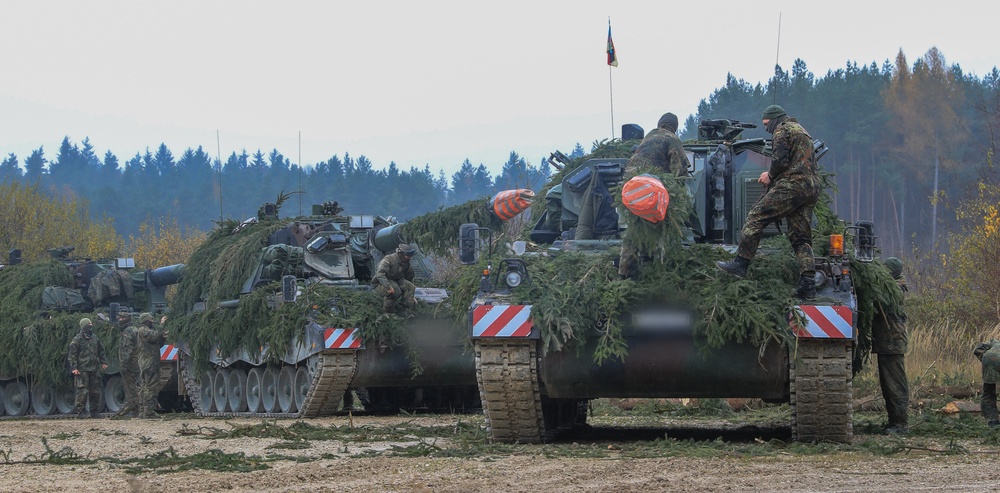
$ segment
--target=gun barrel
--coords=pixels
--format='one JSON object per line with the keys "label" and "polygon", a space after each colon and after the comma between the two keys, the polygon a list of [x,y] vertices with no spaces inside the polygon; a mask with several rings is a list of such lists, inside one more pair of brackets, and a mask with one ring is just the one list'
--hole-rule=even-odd
{"label": "gun barrel", "polygon": [[177,264],[158,268],[149,271],[148,276],[149,281],[153,286],[162,287],[178,283],[182,279],[185,268],[185,264]]}

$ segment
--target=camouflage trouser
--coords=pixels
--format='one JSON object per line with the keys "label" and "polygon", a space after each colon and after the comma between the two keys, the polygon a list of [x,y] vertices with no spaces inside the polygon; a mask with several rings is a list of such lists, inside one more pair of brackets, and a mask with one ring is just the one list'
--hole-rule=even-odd
{"label": "camouflage trouser", "polygon": [[383,310],[387,313],[391,313],[396,311],[401,301],[403,302],[403,309],[410,309],[416,306],[416,302],[414,297],[416,285],[404,279],[397,282],[389,280],[390,285],[393,290],[393,294],[388,294],[388,288],[379,284],[375,289],[376,293],[383,296]]}
{"label": "camouflage trouser", "polygon": [[160,383],[160,364],[158,356],[157,358],[140,358],[139,365],[140,369],[139,388],[139,394],[138,399],[140,416],[149,416],[154,415],[157,405],[157,395],[159,391]]}
{"label": "camouflage trouser", "polygon": [[102,380],[100,372],[85,372],[81,371],[79,375],[74,375],[75,391],[75,402],[74,413],[80,413],[87,410],[88,400],[91,412],[99,412],[101,405],[101,388]]}
{"label": "camouflage trouser", "polygon": [[740,242],[737,252],[738,256],[751,261],[755,255],[764,229],[771,223],[776,223],[782,218],[786,219],[788,227],[787,235],[790,241],[799,264],[800,274],[812,276],[816,270],[811,243],[811,217],[819,196],[819,191],[807,184],[786,180],[779,180],[750,210],[742,230]]}
{"label": "camouflage trouser", "polygon": [[878,366],[879,380],[886,406],[889,426],[897,425],[906,426],[908,421],[909,390],[907,378],[905,372],[905,362],[903,354],[878,354]]}
{"label": "camouflage trouser", "polygon": [[983,417],[989,422],[993,422],[1000,421],[1000,413],[998,413],[996,388],[996,384],[984,383],[981,399],[981,412]]}
{"label": "camouflage trouser", "polygon": [[121,367],[121,376],[123,383],[125,394],[125,405],[118,411],[117,415],[124,415],[130,413],[137,413],[141,411],[139,403],[139,386],[140,374],[137,362],[131,362]]}

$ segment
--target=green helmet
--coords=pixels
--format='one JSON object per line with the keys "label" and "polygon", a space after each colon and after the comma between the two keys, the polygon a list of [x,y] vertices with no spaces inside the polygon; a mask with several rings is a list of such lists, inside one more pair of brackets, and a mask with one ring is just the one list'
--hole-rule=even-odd
{"label": "green helmet", "polygon": [[902,270],[903,266],[901,260],[896,257],[890,257],[884,261],[884,264],[888,269],[893,278],[898,280],[902,275]]}
{"label": "green helmet", "polygon": [[415,253],[416,249],[409,245],[410,244],[399,244],[397,251],[401,253],[407,257],[412,257]]}
{"label": "green helmet", "polygon": [[153,318],[152,314],[148,312],[145,312],[140,315],[139,319],[139,323],[141,324],[146,322],[150,322],[154,319]]}
{"label": "green helmet", "polygon": [[83,318],[79,321],[79,325],[81,329],[85,329],[87,327],[92,325],[92,321],[88,318]]}

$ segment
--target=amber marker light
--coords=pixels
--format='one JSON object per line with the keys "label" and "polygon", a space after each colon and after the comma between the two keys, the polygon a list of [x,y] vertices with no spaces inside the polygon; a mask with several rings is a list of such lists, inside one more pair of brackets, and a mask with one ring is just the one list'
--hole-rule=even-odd
{"label": "amber marker light", "polygon": [[835,234],[830,236],[830,256],[843,256],[843,235]]}

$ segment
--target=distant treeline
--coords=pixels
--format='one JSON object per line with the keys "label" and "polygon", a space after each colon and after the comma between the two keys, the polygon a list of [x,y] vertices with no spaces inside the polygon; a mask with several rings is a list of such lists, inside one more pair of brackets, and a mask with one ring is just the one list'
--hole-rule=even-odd
{"label": "distant treeline", "polygon": [[[725,84],[700,103],[697,114],[687,117],[681,139],[696,138],[697,123],[702,119],[727,118],[760,124],[761,111],[776,102],[798,119],[813,137],[825,141],[830,150],[821,163],[823,171],[835,173],[834,210],[846,220],[874,220],[880,243],[887,253],[909,252],[914,245],[928,249],[945,234],[954,214],[949,206],[969,195],[983,174],[997,173],[990,165],[994,127],[990,123],[989,103],[1000,93],[1000,73],[995,69],[981,78],[965,74],[957,64],[947,65],[941,53],[933,49],[910,65],[901,51],[893,62],[865,65],[853,63],[818,78],[807,70],[805,61],[796,60],[790,73],[776,65],[774,76],[765,84],[753,84],[729,75]],[[278,151],[231,154],[222,164],[200,148],[185,150],[178,159],[163,144],[154,152],[139,153],[122,164],[110,151],[99,159],[87,138],[77,145],[67,137],[51,160],[40,148],[21,162],[11,153],[0,164],[0,180],[35,184],[57,196],[86,199],[94,217],[111,216],[120,235],[132,234],[143,221],[168,214],[182,225],[208,229],[220,218],[252,217],[262,203],[275,200],[279,193],[301,191],[302,211],[308,213],[311,204],[335,199],[350,213],[391,214],[403,220],[510,188],[541,188],[552,171],[546,159],[534,166],[512,151],[499,176],[492,176],[484,164],[474,165],[466,160],[451,178],[427,165],[401,171],[394,162],[375,170],[367,157],[335,156],[323,162],[299,167]],[[297,215],[299,202],[295,196],[285,204],[282,215]],[[745,138],[767,136],[762,127],[744,133]],[[567,156],[580,157],[585,150],[578,144]]]}
{"label": "distant treeline", "polygon": [[483,163],[475,166],[467,159],[449,181],[443,171],[432,172],[429,165],[401,171],[393,161],[386,169],[375,169],[367,157],[335,156],[326,161],[303,167],[293,164],[278,151],[232,154],[221,164],[202,148],[188,149],[178,158],[162,143],[155,152],[138,153],[123,164],[110,150],[100,159],[88,138],[77,146],[66,136],[53,159],[48,159],[42,147],[33,151],[21,166],[17,155],[9,154],[0,164],[0,183],[20,182],[37,186],[58,198],[85,199],[94,218],[111,217],[118,235],[126,236],[137,233],[141,224],[167,216],[177,221],[181,226],[209,230],[220,217],[241,219],[256,215],[258,209],[264,202],[274,202],[281,193],[302,192],[285,201],[281,216],[299,216],[300,197],[302,214],[310,214],[312,204],[336,200],[348,213],[393,216],[405,220],[430,211],[489,195],[507,188],[539,188],[546,183],[551,170],[545,159],[537,166],[529,164],[515,152],[511,152],[499,175],[494,177]]}

